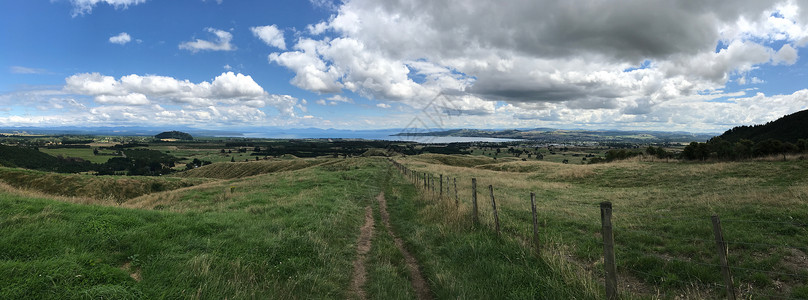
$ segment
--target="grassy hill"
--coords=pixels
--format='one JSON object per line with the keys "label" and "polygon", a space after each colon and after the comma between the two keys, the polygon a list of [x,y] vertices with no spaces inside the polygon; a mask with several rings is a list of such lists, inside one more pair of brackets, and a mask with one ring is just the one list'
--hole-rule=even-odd
{"label": "grassy hill", "polygon": [[185,179],[165,177],[136,177],[114,176],[99,176],[72,174],[61,174],[21,169],[0,167],[0,181],[14,188],[41,193],[48,195],[94,199],[109,204],[121,203],[138,196],[192,186],[207,181],[203,179]]}
{"label": "grassy hill", "polygon": [[186,140],[193,140],[193,137],[189,134],[184,132],[176,131],[166,131],[168,132],[163,132],[156,135],[155,134],[155,138],[160,139],[167,139]]}
{"label": "grassy hill", "polygon": [[174,176],[189,178],[205,178],[228,179],[239,178],[257,175],[282,171],[296,170],[313,166],[325,162],[325,160],[307,159],[298,159],[294,158],[292,159],[265,161],[256,161],[227,163],[216,163],[204,166],[176,174]]}
{"label": "grassy hill", "polygon": [[[427,255],[435,245],[421,245],[416,238],[422,235],[442,241],[444,227],[437,220],[420,219],[417,212],[423,203],[413,200],[415,188],[395,175],[385,160],[378,158],[361,158],[334,161],[314,167],[209,183],[187,188],[144,196],[124,203],[128,208],[70,204],[47,199],[23,197],[0,192],[0,279],[7,284],[0,285],[0,298],[28,299],[103,298],[128,299],[148,298],[281,298],[285,299],[348,298],[356,244],[365,209],[370,206],[377,224],[367,262],[368,281],[364,287],[370,299],[411,298],[414,294],[410,285],[405,261],[388,235],[384,234],[376,196],[383,191],[389,196],[393,226],[420,261],[436,296],[496,298],[507,292],[513,296],[544,295],[550,297],[589,299],[597,297],[592,288],[580,288],[575,281],[566,282],[547,264],[513,240],[498,241],[491,233],[461,231],[451,234],[443,247],[464,245],[466,254],[440,253],[434,260]],[[440,267],[447,255],[456,256],[447,270]],[[425,222],[418,236],[404,231]],[[464,257],[480,263],[469,264]]]}
{"label": "grassy hill", "polygon": [[[629,161],[594,165],[578,165],[465,156],[429,154],[394,158],[414,170],[457,179],[458,199],[424,190],[422,183],[411,183],[383,158],[372,157],[214,164],[185,172],[186,178],[164,180],[196,183],[192,186],[143,194],[119,204],[97,200],[79,204],[0,190],[0,283],[0,298],[25,299],[105,298],[125,299],[182,298],[212,299],[233,298],[348,298],[360,232],[367,209],[371,210],[375,225],[366,259],[367,281],[364,288],[370,299],[414,298],[406,261],[385,229],[377,195],[385,195],[391,227],[416,259],[434,298],[603,299],[603,254],[598,203],[608,200],[614,204],[613,219],[619,288],[626,298],[722,298],[723,291],[709,216],[716,214],[721,218],[739,298],[808,298],[808,247],[808,161],[758,161],[711,163],[677,163]],[[540,249],[533,249],[530,192],[536,192]],[[477,178],[480,223],[471,222],[471,178]],[[495,233],[488,185],[493,185],[502,232]],[[79,187],[70,180],[89,180],[90,175],[46,181],[67,190]],[[28,171],[42,178],[49,174]]]}
{"label": "grassy hill", "polygon": [[719,136],[721,139],[732,142],[736,142],[742,139],[746,139],[758,142],[770,139],[776,139],[781,141],[795,143],[800,139],[808,139],[808,110],[804,110],[783,117],[779,119],[761,125],[745,126],[736,127],[729,130]]}
{"label": "grassy hill", "polygon": [[[480,230],[471,226],[471,178],[477,178],[477,195],[482,227],[493,232],[494,222],[488,185],[493,185],[503,236],[529,244],[532,239],[529,192],[536,192],[543,258],[562,257],[578,266],[577,274],[587,273],[602,282],[603,275],[602,240],[600,236],[600,202],[608,201],[614,204],[613,221],[620,289],[636,294],[650,296],[658,289],[664,296],[684,295],[688,298],[719,298],[723,295],[721,273],[717,263],[710,216],[720,215],[739,294],[754,298],[787,297],[808,298],[808,267],[801,262],[807,261],[808,225],[808,161],[777,162],[763,161],[725,163],[672,163],[631,161],[594,165],[568,165],[538,161],[514,161],[480,165],[471,158],[467,164],[456,161],[446,165],[435,158],[409,156],[397,160],[413,170],[457,179],[460,204],[455,208],[453,195],[442,201],[437,200],[436,193],[421,191],[427,208],[419,212],[448,223],[443,230]],[[434,242],[422,236],[421,229],[412,226],[415,243],[426,247]],[[461,160],[456,155],[443,160]]]}

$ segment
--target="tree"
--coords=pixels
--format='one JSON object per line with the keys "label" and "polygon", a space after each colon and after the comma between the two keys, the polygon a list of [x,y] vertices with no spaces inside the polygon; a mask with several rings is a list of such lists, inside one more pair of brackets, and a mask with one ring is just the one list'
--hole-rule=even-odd
{"label": "tree", "polygon": [[231,157],[231,162],[235,162],[235,157],[233,157],[235,156]]}
{"label": "tree", "polygon": [[804,152],[808,151],[808,139],[799,139],[796,144],[799,149],[800,152]]}
{"label": "tree", "polygon": [[767,139],[769,140],[762,141],[755,144],[753,148],[753,154],[758,157],[781,153],[783,149],[783,145],[781,141],[773,139]]}
{"label": "tree", "polygon": [[750,140],[746,139],[742,139],[733,145],[733,150],[736,159],[747,159],[752,158],[753,152],[754,142]]}
{"label": "tree", "polygon": [[692,142],[683,149],[682,155],[685,159],[692,160],[704,160],[709,157],[710,151],[709,146],[705,143]]}
{"label": "tree", "polygon": [[664,158],[668,158],[672,155],[660,146],[655,151],[657,158],[663,159]]}

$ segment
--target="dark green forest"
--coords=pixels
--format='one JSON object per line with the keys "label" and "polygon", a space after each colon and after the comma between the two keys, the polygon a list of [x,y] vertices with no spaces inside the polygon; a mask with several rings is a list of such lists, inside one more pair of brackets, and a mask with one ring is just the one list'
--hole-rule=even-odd
{"label": "dark green forest", "polygon": [[684,148],[681,154],[682,158],[692,160],[720,159],[725,160],[738,160],[775,155],[781,155],[801,153],[808,151],[808,110],[804,110],[764,124],[735,127],[718,136],[711,139],[705,143],[693,142]]}
{"label": "dark green forest", "polygon": [[808,110],[801,111],[764,124],[748,126],[741,126],[735,127],[727,131],[718,137],[722,140],[732,143],[739,142],[742,140],[750,140],[756,143],[768,140],[778,140],[784,143],[788,143],[797,144],[800,139],[808,139]]}

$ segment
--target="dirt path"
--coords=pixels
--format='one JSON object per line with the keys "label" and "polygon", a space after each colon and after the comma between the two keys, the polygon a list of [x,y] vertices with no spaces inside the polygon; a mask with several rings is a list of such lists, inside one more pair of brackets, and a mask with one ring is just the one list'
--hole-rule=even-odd
{"label": "dirt path", "polygon": [[358,299],[368,299],[363,288],[367,278],[366,265],[366,258],[367,254],[371,248],[371,242],[373,234],[374,222],[373,212],[371,206],[367,206],[365,210],[365,224],[360,229],[360,235],[357,244],[357,257],[353,264],[354,268],[352,281],[351,282],[350,293]]}
{"label": "dirt path", "polygon": [[393,239],[396,246],[404,257],[410,273],[411,280],[411,284],[416,293],[418,299],[432,299],[432,296],[428,286],[422,275],[417,261],[404,247],[403,241],[392,232],[391,226],[389,221],[390,217],[387,211],[386,201],[383,192],[377,196],[377,200],[379,201],[380,213],[387,232]]}

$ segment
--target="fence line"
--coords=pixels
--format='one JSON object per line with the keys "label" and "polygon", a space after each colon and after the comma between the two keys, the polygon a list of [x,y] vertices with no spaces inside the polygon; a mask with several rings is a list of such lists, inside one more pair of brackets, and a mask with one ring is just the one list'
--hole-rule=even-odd
{"label": "fence line", "polygon": [[[795,299],[791,297],[740,291],[739,284],[734,283],[730,270],[735,270],[749,272],[758,272],[771,275],[788,276],[795,278],[808,279],[808,275],[764,270],[735,266],[731,265],[727,255],[730,254],[728,245],[742,245],[763,246],[777,248],[791,248],[806,251],[808,247],[737,241],[725,239],[721,227],[721,223],[760,223],[799,226],[808,226],[808,224],[797,222],[732,219],[721,220],[716,216],[712,216],[715,239],[687,238],[676,237],[665,234],[639,230],[632,226],[624,228],[618,226],[613,228],[610,222],[614,220],[623,221],[622,217],[612,218],[611,213],[618,210],[611,207],[611,203],[590,203],[574,201],[562,201],[563,205],[590,208],[601,207],[601,235],[604,240],[604,256],[605,260],[607,299],[617,299],[617,264],[614,260],[614,241],[607,241],[613,232],[620,233],[624,232],[638,234],[681,242],[697,242],[704,243],[707,248],[713,242],[717,248],[709,252],[718,253],[719,264],[688,260],[672,257],[652,256],[666,261],[703,266],[723,273],[725,283],[714,282],[707,285],[724,288],[728,299],[735,299],[737,291],[745,295],[752,294],[769,298]],[[453,180],[455,205],[459,205],[460,199],[457,184],[457,177],[446,176],[446,193],[443,192],[443,182],[444,174],[435,175],[427,172],[419,172],[389,158],[390,162],[400,170],[402,174],[412,182],[416,188],[420,188],[424,196],[429,195],[430,199],[441,201],[450,201],[452,197],[450,193],[450,180]],[[698,217],[688,216],[672,216],[657,214],[646,214],[639,218],[626,221],[642,222],[648,219],[665,220],[701,220],[706,221],[711,219],[707,216]],[[478,216],[477,195],[485,192],[476,190],[477,178],[471,178],[472,221],[474,225],[481,224]],[[541,235],[538,228],[536,216],[537,211],[535,198],[535,194],[531,193],[530,200],[533,217],[532,222],[533,243],[538,251],[540,245],[538,236]],[[493,212],[495,231],[500,235],[500,222],[493,190],[493,185],[489,185],[489,190]],[[660,279],[662,283],[672,279],[641,271],[625,266],[620,266],[620,269],[652,278]],[[542,210],[552,209],[557,207],[547,207]],[[436,191],[438,183],[441,187]],[[610,243],[613,250],[608,249]],[[439,178],[440,183],[434,182]],[[687,282],[682,280],[678,282]]]}

